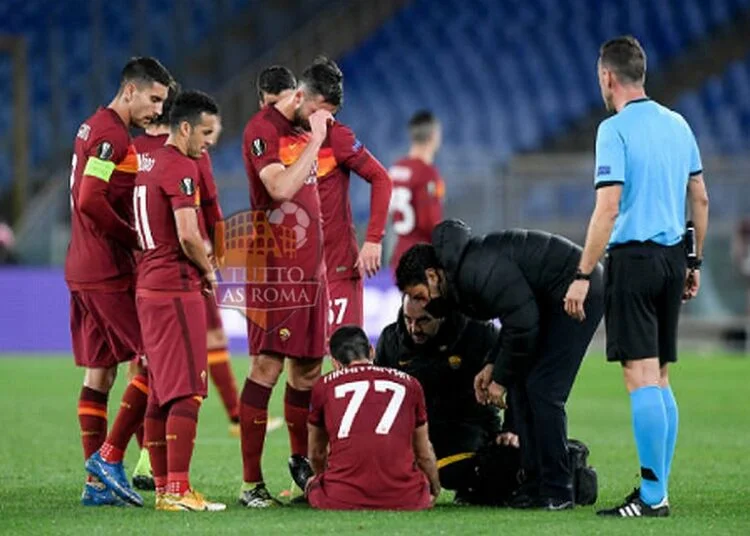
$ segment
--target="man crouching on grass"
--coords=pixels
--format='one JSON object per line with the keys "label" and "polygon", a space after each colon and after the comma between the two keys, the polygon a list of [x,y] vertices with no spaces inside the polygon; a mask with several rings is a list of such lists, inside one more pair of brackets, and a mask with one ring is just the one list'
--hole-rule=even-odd
{"label": "man crouching on grass", "polygon": [[314,508],[336,510],[423,510],[431,507],[441,491],[434,451],[428,437],[426,406],[422,387],[416,379],[400,371],[374,366],[371,361],[374,352],[364,331],[357,326],[343,326],[334,333],[330,342],[331,355],[344,367],[320,379],[313,388],[308,426],[310,463],[302,456],[292,456],[290,468],[296,483],[305,490],[308,501]]}

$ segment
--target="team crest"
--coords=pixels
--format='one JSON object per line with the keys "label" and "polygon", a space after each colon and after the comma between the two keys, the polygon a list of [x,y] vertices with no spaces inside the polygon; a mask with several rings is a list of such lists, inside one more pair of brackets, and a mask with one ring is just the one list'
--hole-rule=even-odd
{"label": "team crest", "polygon": [[190,196],[194,195],[195,191],[195,187],[193,179],[190,177],[185,177],[181,179],[179,186],[181,192],[185,195]]}
{"label": "team crest", "polygon": [[458,355],[454,355],[449,357],[448,362],[451,369],[456,370],[461,366],[462,362],[462,358]]}
{"label": "team crest", "polygon": [[265,154],[266,149],[266,145],[264,141],[260,138],[256,138],[252,143],[251,149],[253,153],[257,158]]}
{"label": "team crest", "polygon": [[280,329],[279,330],[279,336],[282,342],[286,342],[291,336],[291,332],[288,328],[284,327]]}
{"label": "team crest", "polygon": [[104,141],[99,145],[97,155],[99,159],[108,161],[112,158],[114,150],[112,144],[106,141]]}

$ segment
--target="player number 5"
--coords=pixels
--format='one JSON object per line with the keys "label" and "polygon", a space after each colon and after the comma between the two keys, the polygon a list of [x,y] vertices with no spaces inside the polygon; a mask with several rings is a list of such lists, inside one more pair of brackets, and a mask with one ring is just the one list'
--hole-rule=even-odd
{"label": "player number 5", "polygon": [[[337,399],[345,398],[348,393],[353,393],[342,418],[337,435],[340,439],[348,437],[355,418],[370,388],[370,381],[355,381],[335,386],[334,394]],[[375,430],[376,434],[386,435],[390,432],[405,397],[406,390],[403,385],[387,380],[374,380],[374,388],[376,392],[384,393],[389,391],[393,394]]]}
{"label": "player number 5", "polygon": [[394,187],[392,193],[390,211],[401,214],[401,219],[395,222],[393,226],[394,232],[398,235],[406,235],[413,231],[416,223],[416,216],[415,211],[412,205],[412,192],[409,188],[401,187]]}

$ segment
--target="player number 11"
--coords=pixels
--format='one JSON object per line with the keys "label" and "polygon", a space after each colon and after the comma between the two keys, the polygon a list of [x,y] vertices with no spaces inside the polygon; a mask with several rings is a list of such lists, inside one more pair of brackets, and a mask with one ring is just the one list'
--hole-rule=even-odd
{"label": "player number 11", "polygon": [[[348,437],[355,418],[370,388],[371,383],[365,380],[342,384],[335,387],[334,394],[337,399],[345,398],[348,393],[353,393],[342,418],[337,435],[340,440]],[[384,393],[388,391],[393,393],[391,398],[375,430],[375,434],[387,435],[390,431],[405,397],[406,388],[402,385],[388,380],[374,380],[374,388],[376,392]]]}

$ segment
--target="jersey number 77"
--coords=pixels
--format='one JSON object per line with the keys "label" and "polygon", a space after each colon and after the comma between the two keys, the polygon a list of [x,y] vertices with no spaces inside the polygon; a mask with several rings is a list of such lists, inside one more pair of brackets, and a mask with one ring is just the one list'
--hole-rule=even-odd
{"label": "jersey number 77", "polygon": [[[337,399],[345,398],[347,394],[353,393],[342,418],[337,435],[340,439],[349,437],[352,425],[371,387],[371,381],[363,380],[342,384],[335,387],[334,394]],[[388,435],[401,407],[406,393],[406,388],[401,384],[386,380],[373,380],[374,391],[382,393],[392,391],[392,397],[375,430],[375,434]]]}

